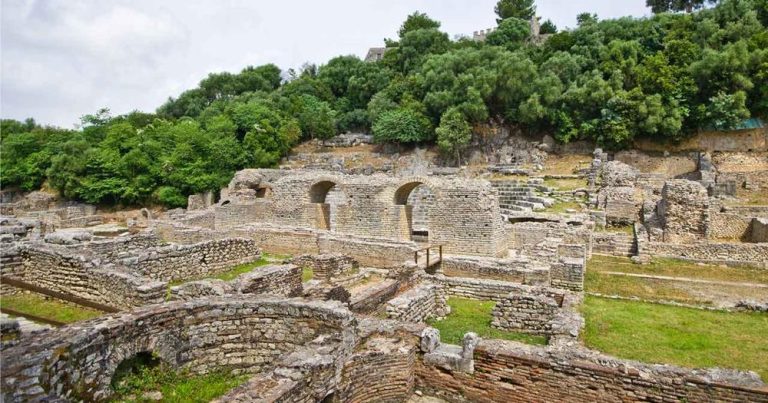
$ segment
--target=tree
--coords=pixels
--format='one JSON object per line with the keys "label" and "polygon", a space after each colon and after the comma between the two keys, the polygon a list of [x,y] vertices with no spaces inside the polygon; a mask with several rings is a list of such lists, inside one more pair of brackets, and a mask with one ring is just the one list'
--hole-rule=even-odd
{"label": "tree", "polygon": [[407,108],[400,108],[395,110],[383,113],[373,124],[373,131],[374,139],[378,142],[410,143],[430,140],[431,136],[428,119],[419,113]]}
{"label": "tree", "polygon": [[461,166],[461,151],[468,145],[471,140],[471,127],[462,114],[458,109],[452,108],[441,117],[441,121],[439,127],[435,130],[437,135],[437,143],[440,150],[447,154],[455,154],[457,164]]}
{"label": "tree", "polygon": [[646,6],[651,8],[653,13],[655,14],[673,11],[674,12],[685,11],[686,13],[690,13],[705,6],[707,4],[715,4],[720,0],[646,0]]}
{"label": "tree", "polygon": [[540,34],[553,34],[557,33],[558,30],[556,25],[549,19],[547,19],[541,24],[540,29]]}
{"label": "tree", "polygon": [[505,46],[510,49],[516,48],[522,45],[524,41],[530,37],[530,27],[529,23],[521,19],[514,17],[504,19],[499,25],[498,28],[489,34],[486,39],[486,43],[495,46]]}
{"label": "tree", "polygon": [[577,15],[577,25],[580,27],[589,26],[587,25],[595,24],[598,22],[598,18],[597,14],[585,12]]}
{"label": "tree", "polygon": [[448,51],[450,47],[450,40],[447,34],[435,29],[419,29],[405,34],[398,47],[390,51],[385,54],[385,62],[401,73],[407,74],[417,69],[423,62],[425,58],[432,54],[439,54]]}
{"label": "tree", "polygon": [[441,23],[430,18],[427,14],[416,11],[415,13],[409,15],[403,23],[398,31],[398,35],[400,39],[403,39],[407,33],[421,29],[440,29]]}
{"label": "tree", "polygon": [[499,0],[495,7],[495,12],[498,16],[497,23],[499,24],[504,20],[508,18],[517,18],[529,21],[534,17],[536,10],[534,3],[534,0]]}
{"label": "tree", "polygon": [[326,139],[330,138],[336,135],[336,129],[335,112],[330,107],[327,102],[322,101],[310,95],[303,95],[299,101],[301,105],[297,118],[302,132],[311,138]]}

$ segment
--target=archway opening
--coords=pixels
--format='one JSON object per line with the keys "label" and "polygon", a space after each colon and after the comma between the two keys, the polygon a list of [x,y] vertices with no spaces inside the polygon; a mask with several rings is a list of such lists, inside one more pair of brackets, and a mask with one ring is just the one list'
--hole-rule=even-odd
{"label": "archway opening", "polygon": [[111,379],[111,387],[114,391],[119,392],[133,386],[134,379],[152,370],[160,367],[166,365],[160,358],[151,352],[147,351],[142,351],[129,358],[122,361],[117,367]]}
{"label": "archway opening", "polygon": [[406,239],[412,240],[419,243],[429,243],[429,213],[434,201],[434,195],[431,189],[426,185],[420,182],[410,182],[397,189],[394,201],[396,205],[401,206],[401,213],[405,216],[401,220],[401,231]]}
{"label": "archway opening", "polygon": [[310,189],[309,195],[311,203],[315,205],[315,214],[316,218],[315,223],[315,228],[335,231],[337,226],[338,209],[340,205],[346,204],[346,195],[334,182],[328,181],[323,181],[314,184]]}

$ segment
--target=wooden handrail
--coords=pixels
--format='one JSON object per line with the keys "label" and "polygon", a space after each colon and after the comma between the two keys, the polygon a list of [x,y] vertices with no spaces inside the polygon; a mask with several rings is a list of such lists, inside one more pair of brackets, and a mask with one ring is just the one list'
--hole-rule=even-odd
{"label": "wooden handrail", "polygon": [[430,249],[434,248],[438,248],[438,259],[435,263],[441,262],[443,257],[442,244],[438,245],[432,245],[419,249],[414,252],[414,261],[418,266],[419,260],[419,253],[426,250],[426,268],[430,267]]}

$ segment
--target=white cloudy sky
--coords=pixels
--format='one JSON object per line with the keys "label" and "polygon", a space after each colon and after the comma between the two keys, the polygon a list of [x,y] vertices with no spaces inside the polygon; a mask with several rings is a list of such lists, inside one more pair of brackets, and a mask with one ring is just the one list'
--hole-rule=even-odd
{"label": "white cloudy sky", "polygon": [[[306,61],[321,63],[336,55],[354,54],[362,57],[370,46],[380,46],[384,37],[393,37],[406,15],[418,9],[443,23],[442,28],[452,36],[494,26],[493,0],[270,0],[0,0],[2,7],[0,30],[0,114],[4,119],[34,117],[38,122],[70,127],[83,115],[108,106],[116,115],[136,109],[152,111],[166,99],[196,85],[210,71],[240,71],[244,66],[274,63],[284,69],[301,66]],[[551,19],[560,27],[574,26],[576,13],[587,11],[597,13],[600,18],[648,15],[644,0],[537,0],[538,14]]]}

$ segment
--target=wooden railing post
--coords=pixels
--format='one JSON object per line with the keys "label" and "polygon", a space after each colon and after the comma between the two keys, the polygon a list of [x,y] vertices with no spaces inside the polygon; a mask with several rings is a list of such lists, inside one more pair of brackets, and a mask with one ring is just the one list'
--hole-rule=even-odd
{"label": "wooden railing post", "polygon": [[418,264],[418,256],[419,250],[416,250],[414,253],[414,260],[415,264],[419,265]]}
{"label": "wooden railing post", "polygon": [[426,268],[429,268],[430,256],[430,250],[428,246],[426,249]]}
{"label": "wooden railing post", "polygon": [[442,261],[443,256],[442,245],[437,246],[439,247],[439,259],[441,263]]}

